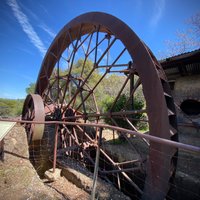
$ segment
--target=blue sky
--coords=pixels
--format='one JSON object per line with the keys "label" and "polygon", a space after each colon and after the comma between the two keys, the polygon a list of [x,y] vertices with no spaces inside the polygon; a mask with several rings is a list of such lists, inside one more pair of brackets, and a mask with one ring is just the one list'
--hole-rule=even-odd
{"label": "blue sky", "polygon": [[0,0],[0,87],[0,98],[25,98],[26,94],[25,89],[32,82],[36,81],[42,61],[46,51],[56,35],[63,26],[75,17],[81,14],[92,11],[99,11],[111,14],[119,18],[132,28],[132,29],[150,48],[157,57],[160,51],[164,51],[166,47],[164,41],[169,40],[174,40],[176,31],[187,29],[185,21],[200,10],[200,0],[72,0]]}

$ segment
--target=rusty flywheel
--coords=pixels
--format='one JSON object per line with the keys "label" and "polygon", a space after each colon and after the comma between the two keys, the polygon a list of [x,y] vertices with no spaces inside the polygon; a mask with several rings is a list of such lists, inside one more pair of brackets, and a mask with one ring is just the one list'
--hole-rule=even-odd
{"label": "rusty flywheel", "polygon": [[[40,95],[36,94],[30,94],[26,97],[26,101],[25,99],[22,115],[22,120],[39,121],[43,121],[45,120],[45,116],[44,107],[43,101]],[[33,139],[33,141],[37,140],[41,140],[43,135],[44,129],[44,124],[27,124],[26,127],[26,131],[28,134],[28,143],[30,144]]]}
{"label": "rusty flywheel", "polygon": [[[35,94],[28,96],[24,106],[22,119],[38,120],[43,118],[43,108],[46,120],[54,120],[87,123],[91,121],[95,123],[105,123],[105,119],[109,119],[115,126],[120,126],[119,119],[125,122],[129,128],[135,131],[139,131],[135,126],[134,121],[138,121],[134,117],[137,112],[143,114],[147,117],[143,121],[148,124],[149,129],[146,133],[154,136],[171,140],[177,140],[176,119],[174,104],[166,77],[161,66],[152,53],[147,47],[127,25],[118,19],[108,14],[96,12],[81,15],[77,17],[64,26],[55,38],[47,52],[42,64],[37,80]],[[177,149],[149,141],[148,145],[148,152],[146,156],[147,163],[145,169],[145,179],[141,187],[136,185],[133,180],[129,181],[139,194],[142,199],[164,199],[169,190],[169,186],[175,171],[176,165],[176,157]],[[84,134],[88,142],[92,142],[96,135],[91,136],[87,131],[79,126],[73,126],[60,126],[60,133],[70,134],[70,142],[64,141],[64,148],[73,144],[83,146],[83,141],[77,140],[77,135]],[[114,100],[110,108],[109,112],[101,109],[101,105],[97,104],[102,100],[102,92],[100,96],[99,90],[104,90],[105,97],[111,95]],[[43,128],[31,128],[27,124],[27,131],[33,140],[42,139]],[[110,76],[117,77],[116,75],[120,76],[121,86],[117,85],[115,90],[111,94],[108,87],[110,83],[106,82]],[[118,111],[114,111],[114,107],[121,95],[126,93],[128,99],[124,104],[124,108]],[[134,103],[138,90],[145,102],[145,107],[139,110],[134,107]],[[40,95],[44,104],[41,105],[41,100],[35,99]],[[34,110],[34,117],[29,116],[32,110]],[[65,136],[63,140],[68,140],[69,136]],[[37,117],[37,110],[42,118]]]}

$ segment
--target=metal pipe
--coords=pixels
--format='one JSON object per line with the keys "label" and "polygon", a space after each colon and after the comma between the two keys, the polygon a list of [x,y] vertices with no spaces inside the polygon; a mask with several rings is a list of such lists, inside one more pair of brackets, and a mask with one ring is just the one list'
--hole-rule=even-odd
{"label": "metal pipe", "polygon": [[186,123],[177,123],[178,126],[191,127],[191,128],[200,129],[200,124]]}
{"label": "metal pipe", "polygon": [[82,126],[91,127],[91,126],[96,127],[110,129],[125,133],[138,136],[152,141],[158,143],[165,145],[168,145],[172,147],[178,148],[189,151],[200,153],[200,147],[195,146],[178,142],[173,141],[166,139],[150,135],[149,135],[134,131],[118,127],[105,124],[85,123],[72,122],[58,121],[35,121],[21,120],[17,120],[1,119],[0,121],[4,121],[21,123],[25,123],[44,124],[57,124],[76,125]]}
{"label": "metal pipe", "polygon": [[119,191],[121,191],[121,184],[120,180],[119,173],[117,173],[117,182]]}
{"label": "metal pipe", "polygon": [[101,172],[105,174],[114,173],[124,172],[135,171],[141,171],[141,167],[133,167],[133,168],[119,169],[115,170],[103,171]]}
{"label": "metal pipe", "polygon": [[58,136],[58,126],[60,125],[56,124],[55,123],[56,129],[55,137],[54,148],[54,152],[53,165],[53,174],[55,172],[56,164],[57,154],[57,150]]}
{"label": "metal pipe", "polygon": [[[132,92],[134,88],[134,73],[130,73],[130,106],[133,111],[134,109],[134,94],[132,94]],[[132,62],[129,62],[129,68],[130,70],[132,66]]]}
{"label": "metal pipe", "polygon": [[99,136],[98,141],[97,149],[96,153],[95,166],[93,179],[93,183],[91,195],[91,200],[95,200],[95,196],[97,183],[98,172],[99,164],[100,150],[102,135],[102,128],[100,128]]}
{"label": "metal pipe", "polygon": [[70,117],[64,117],[63,120],[71,119],[84,118],[93,117],[97,117],[108,116],[106,117],[115,116],[119,116],[123,115],[121,116],[136,114],[145,113],[147,112],[146,109],[142,109],[144,110],[137,110],[125,111],[115,112],[99,113],[91,113],[78,115]]}
{"label": "metal pipe", "polygon": [[112,65],[105,65],[97,66],[97,68],[107,68],[120,67],[127,67],[130,65],[128,64],[114,64]]}
{"label": "metal pipe", "polygon": [[145,160],[137,159],[135,160],[134,160],[122,162],[114,163],[117,165],[123,165],[136,163],[141,162],[143,162]]}

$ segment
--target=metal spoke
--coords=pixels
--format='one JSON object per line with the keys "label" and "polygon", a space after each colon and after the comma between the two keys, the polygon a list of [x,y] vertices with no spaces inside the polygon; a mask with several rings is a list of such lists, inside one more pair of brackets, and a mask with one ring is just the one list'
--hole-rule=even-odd
{"label": "metal spoke", "polygon": [[[133,130],[137,132],[138,132],[137,128],[133,125],[127,117],[125,117],[125,119]],[[144,138],[140,138],[149,146],[150,145],[148,141]]]}
{"label": "metal spoke", "polygon": [[[121,174],[125,177],[134,188],[141,194],[144,193],[142,191],[131,179],[123,170],[122,172],[122,168],[118,166],[115,166],[119,169],[117,171],[118,173],[121,169]],[[107,157],[105,158],[109,158],[107,159],[113,164],[111,165],[115,165],[115,164],[111,158],[101,149],[100,148],[101,153],[102,153]]]}
{"label": "metal spoke", "polygon": [[[98,41],[96,43],[95,47],[90,51],[88,52],[87,57],[95,50],[96,52],[97,47],[106,39],[106,35],[102,40],[98,42]],[[98,40],[98,36],[97,34],[97,39]],[[98,33],[98,31],[96,32]]]}
{"label": "metal spoke", "polygon": [[[91,91],[84,99],[85,102],[88,98],[93,92],[103,79],[107,74],[109,72],[110,68],[108,68],[101,78],[99,80],[91,90]],[[109,47],[109,48],[106,49],[104,53],[98,61],[99,63],[103,57],[102,56],[106,54],[106,53],[111,47],[114,43],[115,41],[115,40],[114,38]],[[115,60],[113,63],[114,65],[123,53],[124,53],[125,49],[123,49],[121,53],[119,55]],[[77,110],[82,106],[82,102],[76,109]],[[85,80],[84,82],[86,82]]]}
{"label": "metal spoke", "polygon": [[[53,122],[52,120],[59,120],[60,125],[56,125],[55,144],[54,155],[56,158],[56,148],[62,148],[58,150],[71,158],[84,163],[84,166],[95,167],[94,155],[97,148],[99,136],[99,132],[96,125],[109,129],[104,131],[108,135],[113,130],[118,133],[118,138],[116,137],[112,140],[126,142],[118,146],[133,151],[134,155],[124,155],[123,162],[118,161],[115,150],[118,148],[114,145],[112,150],[106,149],[111,145],[109,136],[102,141],[105,146],[99,146],[100,150],[100,163],[106,165],[105,170],[99,169],[100,174],[106,179],[113,178],[120,190],[124,190],[124,182],[129,184],[131,192],[136,191],[138,199],[145,199],[147,194],[155,194],[155,199],[164,199],[168,191],[168,187],[176,168],[176,154],[177,150],[174,148],[165,148],[159,143],[138,139],[140,129],[147,125],[150,130],[144,133],[145,139],[150,135],[155,137],[176,140],[177,137],[171,137],[172,132],[177,135],[176,127],[175,112],[169,88],[165,76],[159,63],[149,49],[127,25],[113,16],[102,13],[88,13],[80,16],[68,23],[59,33],[51,45],[43,61],[36,85],[36,93],[42,97],[41,100],[38,96],[30,95],[27,97],[23,111],[23,117],[30,121],[36,121],[41,118],[37,110],[42,110],[42,120]],[[42,140],[41,144],[45,143],[38,125],[33,126],[28,122],[26,128],[27,134],[31,140]],[[106,87],[105,93],[100,91],[109,84],[117,83],[114,81],[118,81],[112,94]],[[145,178],[138,185],[134,178],[137,175],[138,171]],[[122,106],[117,106],[122,94],[126,95],[125,102],[122,102]],[[103,107],[99,107],[108,99],[113,102]],[[162,164],[171,172],[167,174],[163,171]],[[60,137],[62,144],[57,146],[57,136]],[[158,157],[154,152],[161,152],[161,156]],[[120,80],[109,79],[111,76],[116,77]],[[125,126],[133,130],[127,130],[123,132]],[[141,104],[137,102],[140,97],[143,101]],[[168,160],[162,156],[168,153]],[[170,116],[166,115],[168,110],[171,110]],[[38,109],[38,100],[42,109]],[[37,139],[36,135],[38,131],[40,134]],[[62,73],[64,64],[64,76]],[[63,122],[71,122],[70,125]],[[115,124],[112,127],[107,124]],[[56,163],[54,158],[54,169]],[[141,106],[141,110],[136,108]],[[172,126],[176,129],[172,131]],[[92,121],[93,125],[89,126]],[[159,161],[160,165],[156,165]]]}
{"label": "metal spoke", "polygon": [[132,91],[131,90],[130,96],[125,104],[123,109],[125,109],[126,110],[128,105],[130,105],[131,98],[134,94],[138,88],[141,84],[141,81],[139,77],[135,84]]}
{"label": "metal spoke", "polygon": [[122,92],[124,89],[127,83],[130,78],[130,74],[129,74],[121,88],[119,92],[112,105],[110,109],[110,111],[111,113],[113,109],[117,102],[117,101],[122,93]]}
{"label": "metal spoke", "polygon": [[85,54],[85,57],[84,62],[80,76],[82,77],[83,75],[85,64],[87,60],[88,56],[88,54],[90,47],[93,36],[94,32],[90,35],[90,39],[88,45],[87,50]]}
{"label": "metal spoke", "polygon": [[128,64],[115,64],[111,65],[107,64],[108,65],[98,65],[97,68],[106,68],[119,67],[127,67],[130,65]]}

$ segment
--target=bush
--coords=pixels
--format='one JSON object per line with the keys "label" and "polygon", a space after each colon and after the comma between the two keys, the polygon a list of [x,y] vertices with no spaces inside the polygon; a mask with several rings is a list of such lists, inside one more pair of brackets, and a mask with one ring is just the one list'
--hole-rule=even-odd
{"label": "bush", "polygon": [[23,105],[23,100],[18,100],[8,99],[4,99],[0,98],[0,116],[3,117],[10,117],[19,116],[21,114]]}
{"label": "bush", "polygon": [[[118,112],[123,110],[123,109],[127,110],[131,110],[130,105],[125,109],[124,106],[128,100],[129,97],[127,95],[123,94],[118,98],[118,99],[114,107],[112,108],[113,102],[114,104],[114,99],[112,98],[106,98],[104,102],[104,112],[110,112],[111,107],[112,109],[112,112]],[[113,117],[118,125],[119,127],[126,128],[130,128],[130,126],[128,123],[128,122],[121,118]],[[138,98],[135,98],[134,101],[134,108],[135,110],[139,110],[143,109],[145,105],[143,101]],[[135,126],[140,129],[146,129],[147,127],[147,123],[138,121],[136,120],[134,121],[133,119],[132,124]],[[137,114],[133,114],[132,116],[128,116],[131,118],[136,119],[144,119],[146,118],[145,114],[141,113]],[[108,124],[113,125],[113,123],[111,119],[110,118],[106,118],[105,121]]]}

